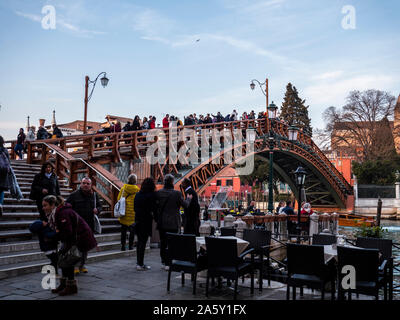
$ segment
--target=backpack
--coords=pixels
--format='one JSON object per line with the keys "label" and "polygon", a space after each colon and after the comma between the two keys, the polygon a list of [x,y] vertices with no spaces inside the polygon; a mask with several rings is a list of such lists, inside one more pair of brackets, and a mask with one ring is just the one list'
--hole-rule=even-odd
{"label": "backpack", "polygon": [[0,172],[8,173],[10,166],[9,158],[6,149],[0,149]]}

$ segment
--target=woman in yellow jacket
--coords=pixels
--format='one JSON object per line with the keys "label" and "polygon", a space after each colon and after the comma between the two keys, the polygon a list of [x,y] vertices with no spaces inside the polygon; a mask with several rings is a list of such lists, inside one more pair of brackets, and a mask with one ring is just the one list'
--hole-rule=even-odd
{"label": "woman in yellow jacket", "polygon": [[137,176],[134,174],[129,175],[127,184],[124,185],[120,191],[118,197],[118,201],[124,195],[126,202],[125,216],[118,218],[121,225],[121,251],[126,251],[126,241],[127,231],[129,231],[129,250],[132,250],[133,248],[135,222],[134,199],[136,194],[141,189],[136,185],[137,181]]}

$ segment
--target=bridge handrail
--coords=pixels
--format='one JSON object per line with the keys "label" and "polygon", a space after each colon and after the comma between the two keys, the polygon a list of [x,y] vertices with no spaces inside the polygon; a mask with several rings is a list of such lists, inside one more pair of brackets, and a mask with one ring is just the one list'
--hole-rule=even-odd
{"label": "bridge handrail", "polygon": [[89,167],[109,183],[115,188],[119,191],[122,189],[116,185],[109,179],[94,167],[89,163],[83,159],[82,158],[74,157],[68,158],[66,157],[60,152],[50,144],[44,143],[42,141],[42,144],[46,145],[48,148],[52,150],[60,156],[66,161],[80,161],[84,163],[85,165]]}

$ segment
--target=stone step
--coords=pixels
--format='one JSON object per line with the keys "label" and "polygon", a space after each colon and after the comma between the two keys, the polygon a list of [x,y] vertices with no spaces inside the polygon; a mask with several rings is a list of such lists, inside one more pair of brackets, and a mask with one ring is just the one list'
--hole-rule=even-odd
{"label": "stone step", "polygon": [[[0,266],[10,265],[15,264],[27,262],[31,262],[46,259],[45,253],[38,250],[31,250],[33,251],[15,252],[11,252],[3,254],[0,254]],[[92,252],[101,252],[117,250],[121,247],[120,241],[116,241],[112,242],[107,242],[99,243],[97,248],[92,250]]]}
{"label": "stone step", "polygon": [[3,204],[5,205],[10,204],[10,205],[13,204],[31,205],[35,204],[36,205],[35,201],[28,198],[23,198],[19,200],[13,198],[7,197],[5,197],[4,200]]}
{"label": "stone step", "polygon": [[[0,279],[4,279],[34,272],[41,272],[43,266],[49,264],[49,259],[44,260],[32,263],[21,263],[12,265],[8,265],[0,267]],[[87,264],[94,262],[102,261],[112,259],[114,259],[131,256],[136,256],[136,249],[124,251],[114,250],[102,252],[89,253],[88,256]],[[151,249],[146,248],[146,252]]]}
{"label": "stone step", "polygon": [[14,205],[3,205],[3,213],[22,212],[37,212],[37,206],[33,204],[31,205],[16,205],[12,204]]}
{"label": "stone step", "polygon": [[[13,242],[2,244],[0,244],[0,254],[4,254],[16,252],[31,251],[36,250],[36,251],[40,250],[39,244],[39,240],[33,240],[29,241],[23,241]],[[95,237],[98,243],[119,242],[121,237],[120,233],[111,233],[107,234],[103,234],[95,235]]]}
{"label": "stone step", "polygon": [[[27,188],[26,190],[29,190],[29,191],[22,191],[22,187],[21,190],[22,194],[24,199],[30,200],[29,198],[30,192],[30,186],[29,189]],[[9,199],[17,201],[17,200],[11,197],[11,195],[8,190],[6,193],[5,191],[5,196],[4,200]],[[65,198],[69,196],[70,192],[63,192],[59,191],[61,192],[61,196]],[[36,200],[32,200],[30,201],[34,201]]]}
{"label": "stone step", "polygon": [[24,229],[28,229],[30,225],[31,225],[33,221],[23,220],[19,221],[0,221],[0,231],[4,231],[9,230],[9,231],[13,230]]}
{"label": "stone step", "polygon": [[33,237],[32,233],[28,230],[14,230],[10,231],[0,231],[0,242],[13,241],[13,240],[24,239],[32,239]]}

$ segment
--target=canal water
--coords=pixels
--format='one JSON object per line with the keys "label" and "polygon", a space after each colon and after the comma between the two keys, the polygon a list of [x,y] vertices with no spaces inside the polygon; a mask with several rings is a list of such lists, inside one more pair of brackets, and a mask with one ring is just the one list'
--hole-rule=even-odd
{"label": "canal water", "polygon": [[[386,231],[383,238],[392,239],[393,243],[398,243],[400,248],[400,221],[386,220],[381,220],[381,227]],[[400,249],[393,247],[394,266],[395,265],[400,263]],[[394,270],[394,287],[400,285],[400,271]],[[345,233],[355,231],[356,228],[346,227],[340,227],[339,231],[340,230],[345,231]],[[396,299],[400,299],[400,291],[394,291],[394,295]]]}

